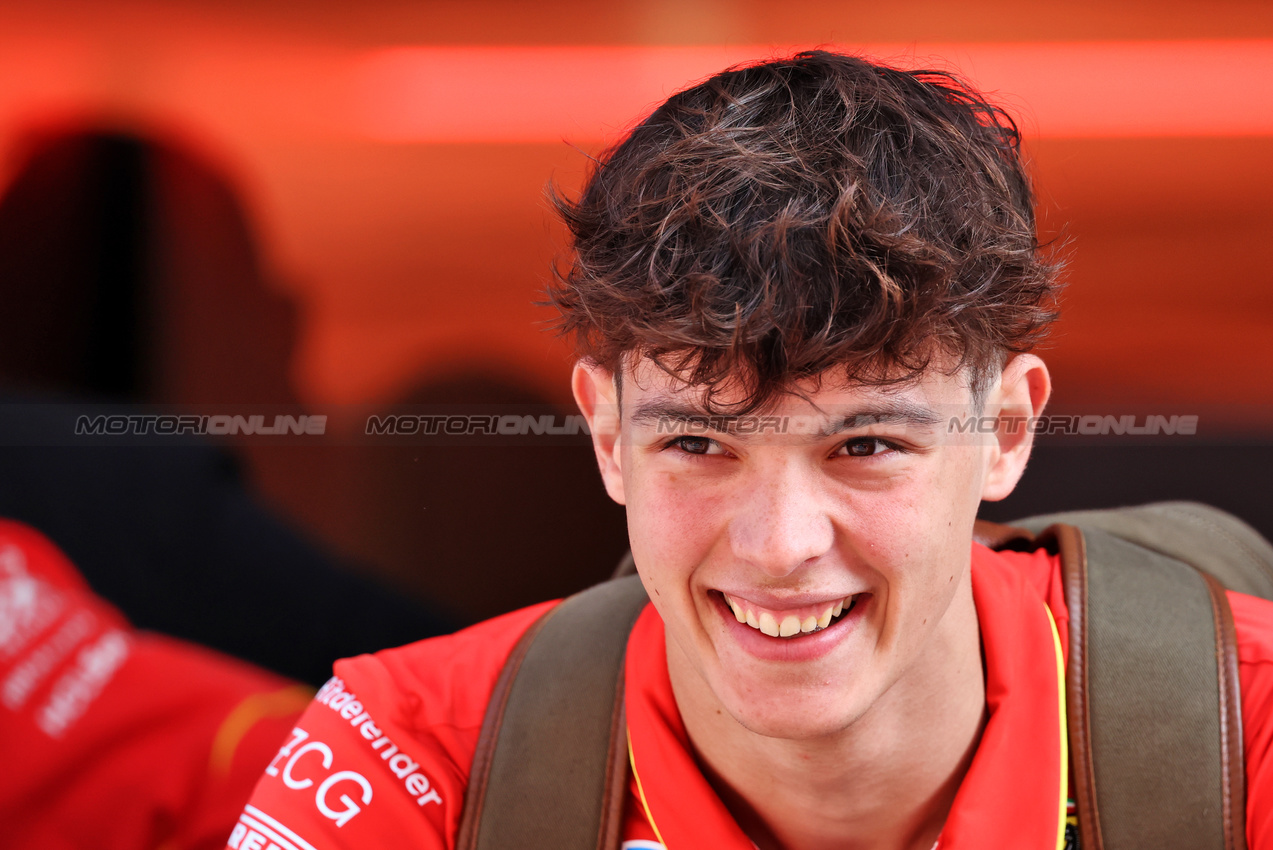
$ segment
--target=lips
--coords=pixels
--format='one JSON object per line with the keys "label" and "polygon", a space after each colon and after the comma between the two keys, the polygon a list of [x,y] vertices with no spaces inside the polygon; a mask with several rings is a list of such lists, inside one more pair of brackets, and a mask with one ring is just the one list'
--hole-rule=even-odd
{"label": "lips", "polygon": [[788,609],[774,609],[761,606],[747,599],[722,593],[724,599],[738,621],[770,637],[777,638],[795,638],[825,629],[845,613],[852,610],[857,600],[856,594],[824,602]]}

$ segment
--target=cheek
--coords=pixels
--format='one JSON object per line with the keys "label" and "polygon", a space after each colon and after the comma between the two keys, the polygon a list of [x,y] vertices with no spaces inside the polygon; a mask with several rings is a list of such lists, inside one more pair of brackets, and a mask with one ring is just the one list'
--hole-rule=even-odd
{"label": "cheek", "polygon": [[931,466],[929,474],[916,475],[891,492],[888,499],[861,505],[855,516],[861,530],[860,544],[868,560],[883,577],[892,627],[909,629],[932,624],[953,596],[970,559],[968,540],[978,501],[968,495],[967,479],[973,468],[967,464],[952,462]]}
{"label": "cheek", "polygon": [[944,465],[944,481],[953,501],[964,507],[970,508],[974,515],[981,500],[980,496],[992,461],[988,446],[976,443],[969,443],[966,438],[960,442],[955,442],[946,448],[947,459]]}
{"label": "cheek", "polygon": [[629,534],[635,558],[649,565],[670,566],[680,563],[696,563],[702,560],[723,527],[725,500],[688,480],[686,476],[668,472],[644,474],[638,465],[625,479],[625,488],[629,496],[627,511]]}
{"label": "cheek", "polygon": [[960,542],[960,546],[967,542],[980,502],[981,478],[980,453],[974,446],[954,445],[943,449],[936,461],[906,483],[903,502],[909,514],[909,523],[924,530],[922,545],[926,548],[938,547],[945,548]]}

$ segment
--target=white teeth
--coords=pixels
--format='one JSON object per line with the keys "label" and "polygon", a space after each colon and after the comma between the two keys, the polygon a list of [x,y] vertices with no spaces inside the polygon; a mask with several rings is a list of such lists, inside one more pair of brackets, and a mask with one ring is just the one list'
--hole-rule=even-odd
{"label": "white teeth", "polygon": [[737,620],[772,637],[789,637],[804,633],[809,633],[827,628],[833,618],[840,616],[845,610],[853,608],[854,596],[843,598],[830,605],[818,616],[808,615],[802,621],[797,615],[787,615],[780,622],[772,613],[762,612],[759,616],[753,611],[726,594],[722,594]]}
{"label": "white teeth", "polygon": [[834,606],[829,606],[817,620],[817,626],[820,628],[825,628],[829,625],[830,621],[834,615]]}

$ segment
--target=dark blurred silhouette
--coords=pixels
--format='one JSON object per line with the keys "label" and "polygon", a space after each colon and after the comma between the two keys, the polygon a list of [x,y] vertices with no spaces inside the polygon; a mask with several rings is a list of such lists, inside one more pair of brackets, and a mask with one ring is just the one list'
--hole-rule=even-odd
{"label": "dark blurred silhouette", "polygon": [[212,167],[176,148],[114,133],[81,132],[34,140],[26,163],[0,204],[0,297],[5,305],[0,343],[0,376],[9,384],[0,449],[0,512],[42,529],[67,551],[95,590],[119,606],[133,623],[215,647],[315,685],[328,677],[332,660],[449,631],[456,622],[416,599],[383,586],[333,557],[258,502],[239,478],[236,459],[224,447],[187,438],[164,438],[143,446],[71,445],[76,402],[188,404],[295,404],[285,373],[297,322],[288,300],[266,288],[246,219],[233,193]]}
{"label": "dark blurred silhouette", "polygon": [[112,134],[74,134],[27,143],[34,150],[0,203],[0,290],[4,305],[3,331],[0,335],[0,372],[9,383],[127,399],[147,398],[150,388],[147,362],[154,326],[149,311],[150,275],[144,248],[148,235],[148,164],[153,152],[140,139]]}

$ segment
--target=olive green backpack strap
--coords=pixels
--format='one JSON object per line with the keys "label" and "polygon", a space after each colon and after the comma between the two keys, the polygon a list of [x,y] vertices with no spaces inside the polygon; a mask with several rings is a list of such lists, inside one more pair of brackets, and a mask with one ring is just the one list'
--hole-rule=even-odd
{"label": "olive green backpack strap", "polygon": [[648,599],[638,578],[632,576],[607,582],[575,595],[551,609],[523,635],[504,666],[489,703],[472,766],[456,846],[458,850],[615,850],[620,844],[628,763],[623,692],[624,657],[631,628]]}
{"label": "olive green backpack strap", "polygon": [[1082,850],[1118,850],[1143,847],[1158,850],[1245,850],[1245,784],[1238,663],[1232,614],[1224,592],[1225,586],[1273,599],[1273,547],[1237,519],[1216,509],[1189,503],[1162,503],[1140,507],[1050,515],[1013,523],[1037,535],[1033,542],[1059,552],[1070,619],[1067,676],[1067,708]]}

